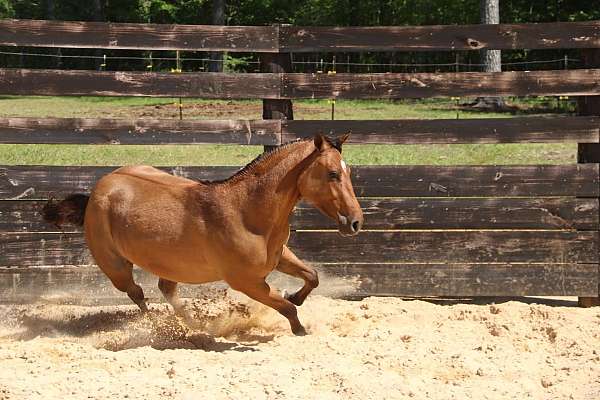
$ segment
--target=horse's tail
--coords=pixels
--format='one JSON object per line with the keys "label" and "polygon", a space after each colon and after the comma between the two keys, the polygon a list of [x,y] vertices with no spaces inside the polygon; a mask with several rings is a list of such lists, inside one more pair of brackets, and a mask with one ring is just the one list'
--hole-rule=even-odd
{"label": "horse's tail", "polygon": [[56,201],[52,198],[50,198],[41,211],[43,218],[46,222],[51,223],[59,227],[64,223],[82,226],[84,222],[84,218],[85,212],[89,198],[89,196],[84,194],[72,194],[60,201]]}

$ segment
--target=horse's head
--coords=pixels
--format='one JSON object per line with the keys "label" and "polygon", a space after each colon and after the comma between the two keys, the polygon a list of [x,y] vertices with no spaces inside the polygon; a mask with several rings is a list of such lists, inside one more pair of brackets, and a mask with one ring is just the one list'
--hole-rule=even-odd
{"label": "horse's head", "polygon": [[327,216],[335,220],[338,224],[339,232],[345,236],[356,235],[359,231],[363,223],[363,214],[354,192],[350,177],[351,173],[350,168],[344,161],[341,154],[342,145],[350,135],[347,134],[333,141],[318,135],[314,137],[314,144],[318,153],[313,162],[304,170],[298,181],[298,186],[301,196]]}

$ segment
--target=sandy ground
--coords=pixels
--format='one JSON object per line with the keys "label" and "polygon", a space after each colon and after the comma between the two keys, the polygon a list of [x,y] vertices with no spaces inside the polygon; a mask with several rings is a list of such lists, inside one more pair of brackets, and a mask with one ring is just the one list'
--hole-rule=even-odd
{"label": "sandy ground", "polygon": [[285,321],[276,313],[226,290],[217,290],[188,304],[201,329],[191,330],[172,314],[165,304],[154,304],[150,313],[142,317],[133,306],[93,307],[45,304],[22,306],[0,306],[0,399],[97,399],[116,398],[139,399],[454,399],[600,399],[600,308],[585,309],[510,302],[494,305],[443,305],[392,298],[368,298],[361,301],[346,301],[313,295],[300,310],[300,316],[310,334],[304,338],[292,336]]}

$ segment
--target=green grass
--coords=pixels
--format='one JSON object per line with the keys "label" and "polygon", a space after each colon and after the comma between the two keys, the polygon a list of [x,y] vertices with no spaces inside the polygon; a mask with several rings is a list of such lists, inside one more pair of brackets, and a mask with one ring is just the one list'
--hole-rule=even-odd
{"label": "green grass", "polygon": [[[244,165],[263,151],[261,146],[211,145],[201,145],[179,146],[172,145],[154,146],[135,146],[105,145],[89,146],[67,145],[0,145],[0,164],[5,165],[123,165],[146,164],[159,166],[168,165]],[[503,144],[499,145],[350,145],[344,146],[344,158],[351,164],[394,165],[418,165],[422,164],[441,165],[483,164],[563,164],[576,162],[576,144]]]}
{"label": "green grass", "polygon": [[122,107],[149,106],[174,103],[176,99],[162,98],[142,98],[114,97],[62,97],[40,96],[4,96],[0,98],[0,116],[43,117],[90,117],[90,118],[110,116],[116,108]]}
{"label": "green grass", "polygon": [[[0,145],[0,164],[9,165],[116,165],[139,164],[164,165],[244,165],[263,151],[261,146],[211,145],[173,145],[151,146],[99,145]],[[344,157],[352,164],[397,165],[433,164],[439,165],[482,164],[559,164],[576,162],[576,144],[503,144],[499,145],[354,145],[344,147]],[[11,97],[0,97],[0,116],[61,117],[174,118],[177,114],[176,99],[169,98],[69,97]],[[483,118],[508,118],[514,115],[507,113],[490,113],[458,110],[453,100],[433,100],[419,101],[338,101],[335,105],[335,119],[457,118]],[[240,101],[184,99],[184,117],[194,119],[261,118],[261,102],[256,100]],[[294,102],[296,119],[329,119],[331,115],[331,104],[324,100],[306,100]],[[526,112],[557,112],[555,99],[542,99],[526,100],[512,99],[513,104],[519,105]]]}

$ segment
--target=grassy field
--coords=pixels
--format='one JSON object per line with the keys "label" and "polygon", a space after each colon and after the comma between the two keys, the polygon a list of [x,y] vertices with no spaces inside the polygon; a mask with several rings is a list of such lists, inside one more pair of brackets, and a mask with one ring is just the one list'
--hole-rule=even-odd
{"label": "grassy field", "polygon": [[[261,146],[209,145],[130,146],[106,145],[0,145],[0,164],[87,165],[114,165],[137,164],[166,165],[244,165],[263,151]],[[463,164],[558,164],[575,162],[576,144],[508,144],[499,145],[357,145],[344,147],[345,157],[352,164],[405,165],[416,164],[452,165]],[[168,98],[110,98],[88,97],[0,97],[0,116],[57,117],[171,118],[176,118],[178,114],[177,100]],[[570,111],[570,104],[562,104],[558,109],[556,99],[539,99],[530,101],[516,100],[511,101],[517,106],[513,113],[492,113],[463,110],[450,100],[404,101],[338,101],[335,106],[335,119],[458,118],[509,118],[515,115],[526,114],[530,115]],[[261,101],[239,101],[184,99],[184,119],[260,119],[262,110]],[[295,119],[329,119],[331,115],[331,104],[326,101],[316,100],[294,102]]]}

